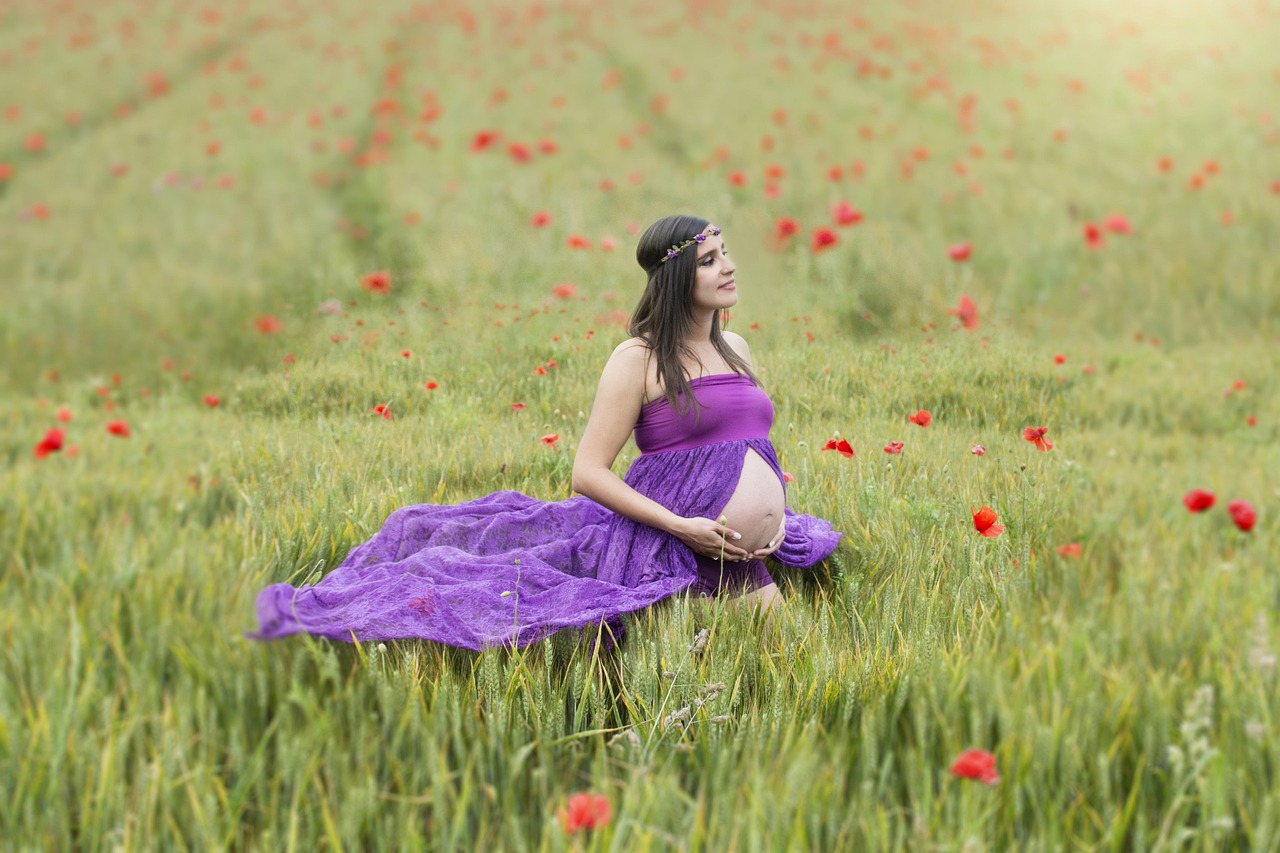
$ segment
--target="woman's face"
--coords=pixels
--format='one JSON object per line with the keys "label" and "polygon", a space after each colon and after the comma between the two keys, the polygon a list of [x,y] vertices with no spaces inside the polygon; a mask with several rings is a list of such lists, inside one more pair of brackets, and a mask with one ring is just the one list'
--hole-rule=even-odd
{"label": "woman's face", "polygon": [[731,307],[737,303],[736,287],[734,275],[736,268],[729,257],[721,236],[708,235],[705,241],[697,246],[696,274],[693,290],[693,305],[695,310],[713,310]]}

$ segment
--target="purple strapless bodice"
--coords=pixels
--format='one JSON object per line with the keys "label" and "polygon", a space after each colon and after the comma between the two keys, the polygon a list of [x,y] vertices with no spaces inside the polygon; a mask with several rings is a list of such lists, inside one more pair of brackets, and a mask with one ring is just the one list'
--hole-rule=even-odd
{"label": "purple strapless bodice", "polygon": [[701,409],[690,408],[682,415],[662,397],[643,405],[634,429],[635,442],[641,453],[648,454],[691,449],[721,442],[748,439],[767,439],[773,422],[774,410],[770,398],[745,375],[734,373],[708,375],[690,380],[690,387],[695,393]]}

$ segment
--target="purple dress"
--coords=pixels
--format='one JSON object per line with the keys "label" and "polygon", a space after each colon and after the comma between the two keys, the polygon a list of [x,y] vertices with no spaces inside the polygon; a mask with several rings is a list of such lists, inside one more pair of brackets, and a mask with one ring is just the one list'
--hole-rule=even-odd
{"label": "purple dress", "polygon": [[[343,562],[314,586],[271,585],[257,596],[258,640],[306,632],[331,639],[368,641],[419,638],[474,650],[503,645],[525,646],[564,628],[593,626],[645,607],[695,585],[699,576],[697,555],[673,535],[614,513],[582,495],[558,502],[539,501],[515,491],[503,491],[456,505],[412,505],[393,512],[372,539],[352,549]],[[680,415],[662,397],[643,406],[633,434],[641,452],[624,477],[628,485],[683,517],[716,518],[735,490],[747,449],[754,449],[783,480],[769,434],[774,412],[769,397],[742,374],[715,374],[690,381],[702,411]],[[840,538],[827,521],[786,510],[785,540],[771,558],[784,565],[807,568],[831,554]]]}

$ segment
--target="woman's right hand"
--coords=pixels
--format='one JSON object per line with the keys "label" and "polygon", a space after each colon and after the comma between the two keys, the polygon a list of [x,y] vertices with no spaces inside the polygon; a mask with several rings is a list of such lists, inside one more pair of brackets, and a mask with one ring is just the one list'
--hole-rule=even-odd
{"label": "woman's right hand", "polygon": [[696,517],[682,519],[673,534],[697,554],[710,558],[736,562],[748,559],[750,555],[746,550],[735,544],[734,540],[741,539],[741,534],[729,528],[723,519],[718,521],[707,518]]}

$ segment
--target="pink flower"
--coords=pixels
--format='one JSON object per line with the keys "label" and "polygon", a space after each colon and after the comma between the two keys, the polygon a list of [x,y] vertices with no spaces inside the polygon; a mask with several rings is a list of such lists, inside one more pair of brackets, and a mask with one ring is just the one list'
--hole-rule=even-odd
{"label": "pink flower", "polygon": [[970,452],[974,455],[980,456],[985,455],[986,449],[984,445],[978,444],[974,444],[971,448]]}
{"label": "pink flower", "polygon": [[904,443],[900,441],[890,441],[883,449],[886,454],[896,455],[901,453],[904,446]]}

